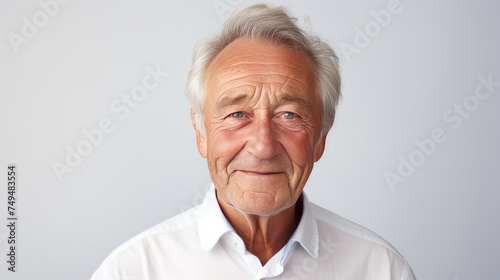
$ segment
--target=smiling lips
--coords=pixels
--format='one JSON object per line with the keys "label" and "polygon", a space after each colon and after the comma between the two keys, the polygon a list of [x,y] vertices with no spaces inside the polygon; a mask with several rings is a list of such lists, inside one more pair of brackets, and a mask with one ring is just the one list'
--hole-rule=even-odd
{"label": "smiling lips", "polygon": [[242,170],[236,170],[238,171],[248,175],[259,176],[272,175],[276,175],[284,173],[285,172],[277,171],[279,172],[271,171],[260,171]]}

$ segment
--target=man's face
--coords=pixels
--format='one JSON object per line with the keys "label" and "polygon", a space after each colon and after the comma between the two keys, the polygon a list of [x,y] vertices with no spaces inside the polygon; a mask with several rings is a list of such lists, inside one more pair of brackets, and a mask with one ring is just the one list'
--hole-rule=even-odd
{"label": "man's face", "polygon": [[264,216],[273,215],[295,204],[312,170],[314,162],[320,159],[323,152],[326,135],[320,135],[322,109],[321,102],[316,93],[315,80],[315,73],[306,56],[294,50],[266,41],[240,38],[228,45],[214,60],[208,68],[207,85],[204,114],[205,133],[197,131],[197,143],[201,155],[207,158],[210,174],[216,188],[219,201],[244,213]]}

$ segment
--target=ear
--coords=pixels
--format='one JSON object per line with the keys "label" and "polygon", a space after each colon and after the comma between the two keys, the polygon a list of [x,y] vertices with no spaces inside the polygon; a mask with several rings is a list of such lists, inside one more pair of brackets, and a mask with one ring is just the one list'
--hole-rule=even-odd
{"label": "ear", "polygon": [[204,132],[201,132],[197,125],[196,118],[196,114],[192,108],[191,111],[191,119],[194,130],[195,128],[197,145],[200,155],[204,158],[208,157],[207,156],[207,145],[206,136]]}
{"label": "ear", "polygon": [[320,136],[314,150],[314,162],[315,162],[319,161],[323,154],[325,147],[325,145],[327,133],[325,133],[325,135]]}

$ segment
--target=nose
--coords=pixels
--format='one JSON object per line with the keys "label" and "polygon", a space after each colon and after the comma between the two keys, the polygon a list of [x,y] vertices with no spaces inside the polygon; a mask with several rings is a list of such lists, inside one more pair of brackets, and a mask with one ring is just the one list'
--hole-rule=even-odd
{"label": "nose", "polygon": [[252,125],[252,135],[250,135],[249,140],[246,144],[247,151],[257,158],[263,160],[270,159],[279,153],[281,145],[277,140],[275,131],[274,126],[272,122],[269,118],[265,117],[254,121]]}

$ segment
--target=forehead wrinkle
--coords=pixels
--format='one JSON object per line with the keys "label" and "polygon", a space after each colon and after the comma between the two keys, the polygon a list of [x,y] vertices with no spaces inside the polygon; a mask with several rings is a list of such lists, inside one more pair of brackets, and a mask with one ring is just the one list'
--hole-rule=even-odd
{"label": "forehead wrinkle", "polygon": [[287,77],[293,78],[298,81],[301,81],[295,77],[302,77],[306,76],[304,72],[299,69],[290,69],[287,67],[280,65],[280,67],[286,69],[276,69],[262,68],[257,66],[253,67],[242,67],[244,68],[230,66],[225,68],[221,68],[217,69],[215,77],[224,78],[234,76],[237,78],[248,76],[259,75],[263,75],[267,76],[272,75]]}
{"label": "forehead wrinkle", "polygon": [[290,79],[290,75],[291,74],[287,75],[286,79],[281,86],[279,90],[280,91],[284,90],[283,89],[283,86],[284,88],[286,84]]}
{"label": "forehead wrinkle", "polygon": [[[262,93],[264,87],[269,87],[270,93],[267,97],[269,104],[265,108],[274,105],[280,105],[284,103],[293,103],[298,104],[310,111],[312,107],[312,101],[297,93],[304,90],[303,88],[287,85],[289,80],[295,80],[303,85],[303,82],[287,76],[284,83],[279,83],[272,81],[260,82],[260,86],[253,83],[241,85],[224,90],[219,98],[215,101],[214,108],[219,109],[235,105],[259,103],[259,100],[263,97]],[[237,89],[242,87],[251,86],[254,90],[246,89],[239,89]],[[285,77],[283,74],[279,76]]]}
{"label": "forehead wrinkle", "polygon": [[[242,58],[239,56],[235,59],[236,62],[231,63],[231,61],[225,62],[227,63],[222,63],[222,65],[218,65],[218,68],[220,68],[220,70],[224,70],[232,68],[238,68],[241,66],[253,66],[257,67],[262,66],[277,66],[281,68],[288,68],[299,71],[303,71],[303,68],[296,67],[295,64],[271,63],[273,62],[244,62],[238,61]],[[229,64],[230,65],[225,65],[225,64]]]}
{"label": "forehead wrinkle", "polygon": [[312,104],[307,100],[296,94],[289,92],[278,93],[274,95],[276,95],[277,102],[277,106],[286,103],[293,103],[298,104],[306,108],[306,109],[310,114],[312,111]]}
{"label": "forehead wrinkle", "polygon": [[[280,90],[285,87],[288,82],[292,81],[298,84],[302,87],[307,87],[307,81],[294,77],[293,74],[280,74],[273,72],[260,72],[258,73],[248,73],[237,75],[234,73],[221,73],[219,78],[223,78],[227,76],[231,76],[231,79],[228,79],[220,83],[219,88],[230,87],[231,84],[238,83],[239,80],[248,78],[252,81],[244,81],[247,82],[261,84],[281,84]],[[297,87],[292,85],[289,87]]]}
{"label": "forehead wrinkle", "polygon": [[235,105],[242,104],[248,104],[252,99],[253,98],[251,94],[247,93],[234,93],[228,92],[230,93],[224,94],[215,102],[215,106],[214,106],[216,110]]}

